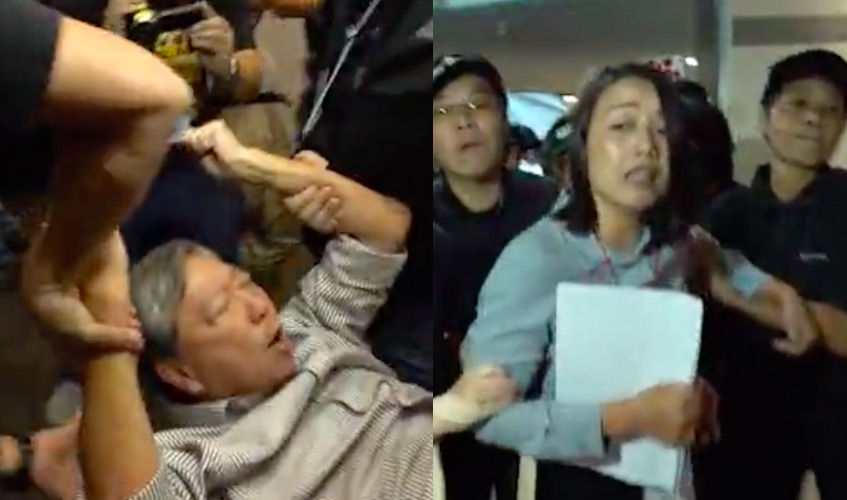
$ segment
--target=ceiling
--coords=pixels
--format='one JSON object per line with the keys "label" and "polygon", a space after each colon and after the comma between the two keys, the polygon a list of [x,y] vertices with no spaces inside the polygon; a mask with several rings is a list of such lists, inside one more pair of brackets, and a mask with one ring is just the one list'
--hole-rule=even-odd
{"label": "ceiling", "polygon": [[516,89],[554,90],[566,93],[573,92],[578,88],[586,72],[593,67],[629,59],[654,57],[670,54],[692,55],[695,42],[696,17],[695,0],[519,0],[508,2],[489,0],[490,5],[479,7],[435,9],[435,53],[481,53],[492,59],[503,72],[509,86]]}

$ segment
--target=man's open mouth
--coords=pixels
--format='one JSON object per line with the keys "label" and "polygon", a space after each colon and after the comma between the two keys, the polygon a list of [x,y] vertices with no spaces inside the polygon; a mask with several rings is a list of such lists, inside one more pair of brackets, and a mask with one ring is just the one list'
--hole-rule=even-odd
{"label": "man's open mouth", "polygon": [[281,328],[278,328],[276,332],[272,339],[270,341],[268,345],[268,347],[272,347],[282,341],[283,337]]}

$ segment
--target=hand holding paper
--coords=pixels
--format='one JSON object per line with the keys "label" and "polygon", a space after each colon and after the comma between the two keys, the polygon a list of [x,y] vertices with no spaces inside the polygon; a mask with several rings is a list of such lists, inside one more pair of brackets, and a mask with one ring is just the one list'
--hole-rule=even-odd
{"label": "hand holding paper", "polygon": [[618,452],[598,463],[583,464],[601,473],[628,483],[673,494],[680,492],[682,472],[687,463],[685,445],[694,441],[707,407],[706,387],[696,382],[696,367],[699,356],[702,304],[697,298],[683,293],[650,289],[570,284],[561,284],[558,289],[555,345],[555,359],[557,400],[570,404],[605,404],[619,400],[629,421],[624,426],[629,431]]}

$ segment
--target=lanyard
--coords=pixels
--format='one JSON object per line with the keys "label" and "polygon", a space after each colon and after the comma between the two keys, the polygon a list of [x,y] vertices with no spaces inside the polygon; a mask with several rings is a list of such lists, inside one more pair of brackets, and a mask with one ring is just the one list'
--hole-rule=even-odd
{"label": "lanyard", "polygon": [[[612,283],[617,286],[621,285],[621,281],[614,263],[610,257],[606,248],[598,243],[601,250],[603,259],[601,265],[598,270],[607,270]],[[646,283],[657,283],[662,274],[659,268],[660,252],[657,251],[650,256],[648,263],[650,270],[650,278]]]}
{"label": "lanyard", "polygon": [[371,0],[367,8],[360,18],[357,23],[347,28],[345,35],[346,41],[337,61],[333,68],[330,72],[323,72],[316,85],[316,98],[308,116],[301,130],[300,139],[301,144],[311,133],[315,128],[321,117],[324,104],[329,92],[334,84],[358,39],[364,29],[383,0]]}
{"label": "lanyard", "polygon": [[[585,276],[590,279],[593,275],[596,279],[601,272],[608,275],[612,284],[617,286],[621,285],[621,280],[614,263],[610,256],[606,247],[602,245],[594,234],[592,237],[595,244],[599,249],[602,256],[602,260],[600,266],[587,271]],[[663,270],[661,263],[661,257],[662,253],[661,249],[656,249],[649,257],[648,263],[650,270],[650,279],[644,284],[657,284],[662,279],[666,278],[669,270],[666,266]],[[674,267],[670,266],[671,270]]]}

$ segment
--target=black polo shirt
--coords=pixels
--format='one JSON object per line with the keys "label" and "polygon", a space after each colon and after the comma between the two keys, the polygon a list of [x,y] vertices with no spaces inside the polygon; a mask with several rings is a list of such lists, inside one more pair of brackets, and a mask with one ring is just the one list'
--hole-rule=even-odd
{"label": "black polo shirt", "polygon": [[477,298],[486,278],[505,247],[513,238],[550,212],[559,194],[556,184],[548,179],[519,171],[507,173],[503,183],[503,196],[500,203],[487,212],[471,212],[458,200],[443,177],[437,176],[433,183],[433,248],[435,259],[433,271],[433,291],[435,306],[435,334],[439,337],[450,334],[446,342],[439,347],[436,363],[436,373],[442,385],[449,384],[458,372],[458,360],[454,348],[460,343],[476,316]]}
{"label": "black polo shirt", "polygon": [[[789,284],[808,300],[823,302],[847,311],[847,171],[826,167],[793,201],[783,202],[777,198],[770,187],[770,167],[766,165],[759,168],[750,188],[738,188],[717,199],[709,211],[706,224],[711,232],[725,246],[737,249],[764,271]],[[789,411],[793,408],[803,410],[820,405],[830,411],[847,406],[847,360],[839,359],[821,349],[798,360],[786,357],[771,348],[770,342],[777,333],[738,317],[735,326],[724,331],[726,347],[723,352],[734,375],[730,377],[731,387],[745,387],[757,393],[784,400]]]}

